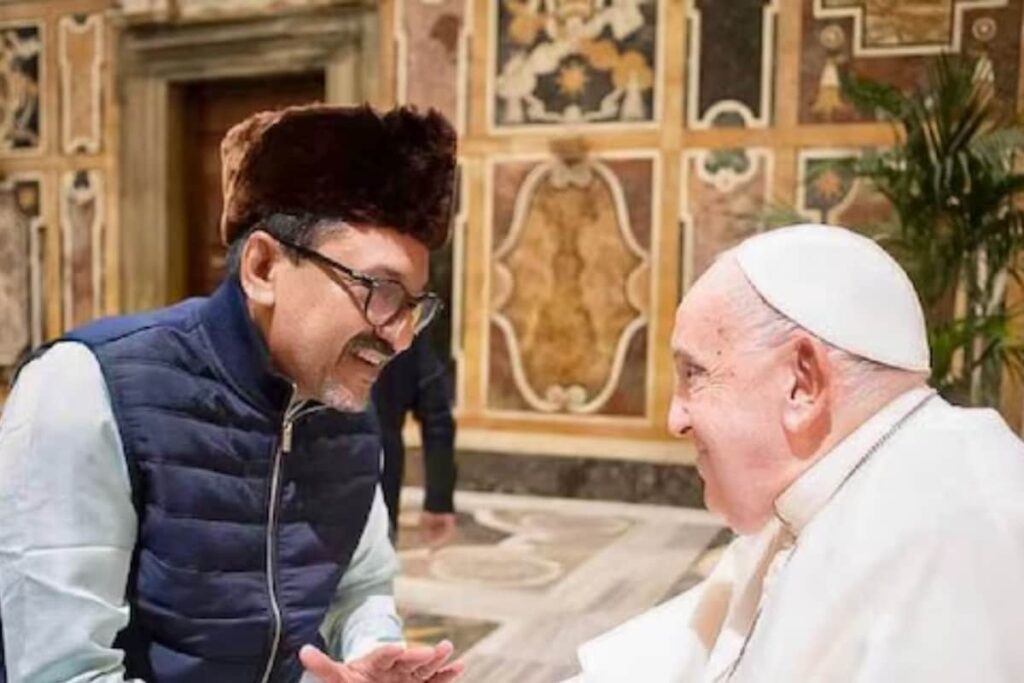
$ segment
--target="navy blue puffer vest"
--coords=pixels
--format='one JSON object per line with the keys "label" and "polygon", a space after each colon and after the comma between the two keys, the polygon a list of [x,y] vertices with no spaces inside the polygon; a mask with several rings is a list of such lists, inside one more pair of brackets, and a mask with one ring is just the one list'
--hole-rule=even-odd
{"label": "navy blue puffer vest", "polygon": [[114,645],[125,650],[127,673],[151,683],[248,683],[297,681],[303,672],[296,653],[304,643],[320,644],[319,627],[366,524],[379,474],[380,442],[371,414],[348,415],[324,408],[286,422],[292,387],[272,371],[265,345],[250,318],[238,283],[228,282],[208,299],[194,299],[153,313],[99,321],[66,336],[89,346],[96,355],[106,380],[132,480],[132,492],[139,519],[139,534],[128,590],[132,617]]}

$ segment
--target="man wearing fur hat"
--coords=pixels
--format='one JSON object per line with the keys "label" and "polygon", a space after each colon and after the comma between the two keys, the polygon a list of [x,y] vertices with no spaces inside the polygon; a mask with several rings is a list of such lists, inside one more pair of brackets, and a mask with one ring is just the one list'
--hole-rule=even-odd
{"label": "man wearing fur hat", "polygon": [[441,115],[402,108],[381,114],[367,108],[313,106],[259,114],[231,129],[222,146],[225,207],[220,230],[229,250],[229,274],[214,295],[137,316],[102,320],[72,332],[24,365],[0,422],[0,612],[7,682],[140,680],[155,683],[452,681],[462,666],[448,663],[451,644],[405,649],[390,587],[397,565],[379,487],[380,445],[371,413],[362,412],[381,366],[411,343],[437,310],[438,299],[426,290],[429,252],[446,241],[454,199],[455,135]]}
{"label": "man wearing fur hat", "polygon": [[722,256],[690,289],[678,310],[672,344],[676,362],[676,387],[669,414],[671,432],[693,438],[707,505],[739,533],[708,578],[691,590],[580,647],[581,683],[667,682],[970,681],[1024,681],[1024,589],[1024,446],[994,411],[953,408],[926,385],[930,360],[923,314],[910,280],[896,262],[871,240],[839,228],[807,224],[757,235]]}

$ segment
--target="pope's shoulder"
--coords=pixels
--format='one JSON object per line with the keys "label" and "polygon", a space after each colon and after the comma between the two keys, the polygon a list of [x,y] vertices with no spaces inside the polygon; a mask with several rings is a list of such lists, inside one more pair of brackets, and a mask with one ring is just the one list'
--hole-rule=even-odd
{"label": "pope's shoulder", "polygon": [[994,516],[1012,521],[1024,529],[1024,444],[995,410],[959,408],[937,398],[919,415],[914,417],[849,480],[820,518],[821,525],[848,538],[860,534],[876,543],[888,540],[896,545],[952,520],[990,519]]}
{"label": "pope's shoulder", "polygon": [[982,495],[986,501],[1021,500],[1024,487],[1024,444],[996,410],[956,407],[938,398],[918,425],[908,429],[896,456],[885,462],[898,475],[918,478],[922,484],[930,482],[948,493],[947,505],[973,505]]}

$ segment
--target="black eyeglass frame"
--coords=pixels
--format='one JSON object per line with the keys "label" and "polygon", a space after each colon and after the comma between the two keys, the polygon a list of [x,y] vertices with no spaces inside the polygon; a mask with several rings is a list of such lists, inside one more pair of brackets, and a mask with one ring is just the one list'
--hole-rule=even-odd
{"label": "black eyeglass frame", "polygon": [[[275,235],[271,235],[278,243],[302,257],[338,272],[366,288],[367,294],[362,302],[343,284],[339,283],[357,304],[361,303],[363,317],[375,328],[382,328],[391,324],[401,316],[421,306],[426,313],[414,323],[414,334],[420,334],[443,307],[442,299],[434,292],[426,292],[420,295],[414,295],[398,280],[391,278],[379,278],[349,267],[313,249],[305,247]],[[370,306],[377,288],[385,283],[391,283],[401,288],[405,295],[405,299],[399,307],[383,321],[375,322],[370,313]]]}

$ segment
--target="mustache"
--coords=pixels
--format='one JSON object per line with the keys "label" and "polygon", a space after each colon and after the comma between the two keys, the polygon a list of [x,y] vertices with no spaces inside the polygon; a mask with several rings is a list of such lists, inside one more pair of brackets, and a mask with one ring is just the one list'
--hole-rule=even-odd
{"label": "mustache", "polygon": [[376,352],[386,357],[386,362],[389,362],[397,353],[391,344],[373,334],[360,334],[353,338],[347,345],[345,351],[348,354],[354,354],[364,349]]}

